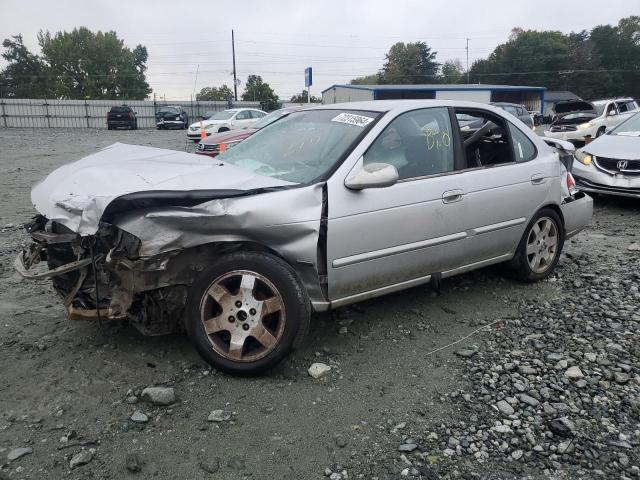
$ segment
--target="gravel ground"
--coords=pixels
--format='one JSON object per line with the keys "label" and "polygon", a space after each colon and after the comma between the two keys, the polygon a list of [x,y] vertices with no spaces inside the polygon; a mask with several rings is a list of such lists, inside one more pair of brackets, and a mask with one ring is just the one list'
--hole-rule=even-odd
{"label": "gravel ground", "polygon": [[[147,338],[125,324],[69,322],[48,282],[22,282],[12,269],[12,260],[27,240],[19,225],[33,214],[28,194],[33,183],[58,166],[116,141],[192,150],[181,132],[0,129],[0,240],[0,479],[84,478],[295,479],[332,478],[399,479],[640,478],[639,274],[640,201],[598,197],[592,226],[567,243],[556,274],[546,281],[528,286],[511,281],[501,268],[490,268],[445,280],[440,295],[423,286],[315,317],[306,343],[269,375],[258,379],[238,379],[212,371],[199,359],[183,336]],[[332,368],[317,380],[306,371],[316,361]],[[492,326],[451,347],[432,353],[488,324]],[[142,393],[150,385],[164,388]]]}

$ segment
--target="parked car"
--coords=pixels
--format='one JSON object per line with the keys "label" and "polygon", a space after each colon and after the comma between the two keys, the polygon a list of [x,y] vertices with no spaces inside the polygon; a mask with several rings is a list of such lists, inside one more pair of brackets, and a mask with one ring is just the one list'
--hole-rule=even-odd
{"label": "parked car", "polygon": [[246,128],[250,127],[255,122],[265,116],[266,112],[260,110],[247,108],[237,108],[217,112],[208,119],[191,124],[187,133],[187,137],[192,140],[197,142],[201,140],[201,128],[204,128],[206,136],[216,133]]}
{"label": "parked car", "polygon": [[243,140],[247,138],[260,129],[269,125],[282,118],[292,112],[300,110],[303,107],[287,107],[272,112],[264,116],[250,127],[239,130],[231,130],[213,134],[200,141],[196,153],[213,157],[217,156],[220,153],[221,145],[224,144],[223,150],[231,148],[235,146]]}
{"label": "parked car", "polygon": [[532,129],[534,128],[534,120],[531,114],[527,111],[525,107],[521,105],[513,103],[501,102],[492,102],[491,104],[513,115],[523,122],[526,125]]}
{"label": "parked car", "polygon": [[111,107],[106,116],[106,122],[108,130],[112,130],[118,128],[124,128],[132,130],[137,130],[137,120],[136,113],[130,106],[123,104],[124,105]]}
{"label": "parked car", "polygon": [[[638,111],[638,104],[631,98],[617,98],[619,99],[601,100],[590,102],[572,102],[582,106],[580,110],[574,110],[570,112],[557,114],[549,129],[544,132],[545,137],[555,138],[570,141],[576,144],[583,144],[586,137],[593,138],[599,137],[624,121]],[[558,104],[555,109],[558,110]]]}
{"label": "parked car", "polygon": [[184,108],[180,106],[163,106],[155,113],[156,123],[156,129],[186,129],[189,122],[188,116]]}
{"label": "parked car", "polygon": [[[220,370],[235,374],[254,374],[274,366],[286,356],[294,341],[306,333],[311,311],[324,311],[493,264],[508,262],[518,278],[528,282],[543,279],[553,273],[565,240],[582,229],[592,217],[591,198],[574,189],[573,180],[549,143],[572,153],[574,148],[567,142],[539,137],[497,107],[468,102],[436,100],[394,100],[325,105],[296,112],[257,132],[213,161],[193,154],[149,147],[116,144],[57,169],[32,189],[32,202],[40,214],[26,227],[34,242],[16,258],[15,266],[23,276],[35,278],[51,277],[71,318],[128,319],[145,334],[167,333],[184,327],[201,357]],[[467,114],[485,121],[480,129],[463,132],[454,115]],[[46,261],[50,270],[36,274],[31,266]]]}
{"label": "parked car", "polygon": [[[490,104],[505,111],[515,116],[529,127],[533,129],[533,119],[527,110],[521,105],[503,102],[495,102]],[[458,113],[457,118],[460,126],[463,131],[475,130],[481,128],[485,122],[483,118],[478,118],[471,115]]]}
{"label": "parked car", "polygon": [[618,126],[576,151],[576,161],[573,165],[573,172],[578,186],[583,190],[590,192],[640,198],[640,113],[636,113]]}

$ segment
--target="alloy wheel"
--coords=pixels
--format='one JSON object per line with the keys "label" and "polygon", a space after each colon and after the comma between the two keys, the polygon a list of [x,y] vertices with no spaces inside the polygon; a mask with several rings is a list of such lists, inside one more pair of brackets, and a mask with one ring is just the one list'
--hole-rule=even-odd
{"label": "alloy wheel", "polygon": [[558,231],[555,223],[550,217],[540,217],[534,224],[531,229],[527,238],[526,255],[529,266],[534,273],[543,273],[552,266],[558,251]]}
{"label": "alloy wheel", "polygon": [[238,362],[252,362],[264,357],[277,346],[284,332],[285,320],[285,308],[282,296],[275,286],[265,277],[256,272],[241,270],[227,273],[214,280],[201,300],[201,322],[214,351],[225,358]]}

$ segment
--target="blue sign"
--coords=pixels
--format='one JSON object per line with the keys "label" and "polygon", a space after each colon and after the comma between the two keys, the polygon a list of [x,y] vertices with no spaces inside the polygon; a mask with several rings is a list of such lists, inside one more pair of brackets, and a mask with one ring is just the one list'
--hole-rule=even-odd
{"label": "blue sign", "polygon": [[305,68],[305,86],[308,87],[312,86],[312,67],[309,67]]}

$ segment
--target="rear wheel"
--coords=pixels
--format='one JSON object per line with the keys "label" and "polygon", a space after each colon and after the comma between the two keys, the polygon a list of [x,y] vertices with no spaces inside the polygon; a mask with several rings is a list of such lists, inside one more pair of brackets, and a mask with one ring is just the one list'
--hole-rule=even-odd
{"label": "rear wheel", "polygon": [[550,275],[556,266],[564,243],[564,231],[562,222],[559,216],[554,210],[545,208],[539,211],[530,222],[520,243],[512,262],[517,278],[523,281],[531,282],[543,279]]}
{"label": "rear wheel", "polygon": [[288,354],[301,326],[307,322],[310,314],[309,304],[305,291],[292,268],[280,258],[266,253],[250,252],[235,252],[222,257],[213,265],[206,269],[191,289],[187,302],[186,330],[193,344],[204,360],[217,369],[236,375],[256,375],[273,367]]}

